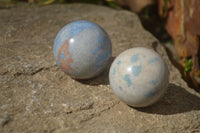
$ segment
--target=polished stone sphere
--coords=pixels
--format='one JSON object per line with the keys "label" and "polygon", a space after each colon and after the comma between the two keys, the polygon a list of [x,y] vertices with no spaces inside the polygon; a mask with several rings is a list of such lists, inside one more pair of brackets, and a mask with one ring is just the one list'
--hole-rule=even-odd
{"label": "polished stone sphere", "polygon": [[57,64],[59,68],[60,68],[67,74],[76,79],[87,79],[92,78],[100,74],[107,66],[111,57],[112,53],[112,49],[111,42],[108,35],[103,28],[102,28],[97,24],[89,21],[83,20],[79,20],[81,21],[76,21],[68,24],[61,29],[57,35],[54,44],[54,56]]}
{"label": "polished stone sphere", "polygon": [[111,87],[116,96],[122,101],[131,106],[136,107],[145,107],[150,105],[154,103],[159,100],[166,90],[169,80],[169,73],[168,68],[166,64],[159,54],[158,54],[153,50],[141,47],[137,47],[135,48],[129,49],[123,52],[118,56],[116,58],[112,64],[109,73],[109,79]]}

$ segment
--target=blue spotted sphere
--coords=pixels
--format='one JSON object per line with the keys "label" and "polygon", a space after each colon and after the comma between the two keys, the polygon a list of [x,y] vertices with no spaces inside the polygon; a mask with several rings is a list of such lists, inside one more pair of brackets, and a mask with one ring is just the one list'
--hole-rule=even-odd
{"label": "blue spotted sphere", "polygon": [[57,35],[54,44],[54,54],[56,62],[59,68],[60,68],[67,74],[76,79],[89,79],[94,77],[100,74],[107,66],[111,57],[112,53],[112,48],[110,39],[108,35],[105,31],[103,31],[105,30],[95,23],[89,21],[81,20],[80,21],[76,21],[68,24],[61,29]]}
{"label": "blue spotted sphere", "polygon": [[135,48],[129,49],[123,52],[118,56],[116,58],[112,64],[109,73],[109,81],[112,89],[116,96],[122,101],[131,106],[136,107],[145,107],[151,105],[157,101],[159,100],[166,90],[168,85],[169,79],[169,73],[168,68],[166,64],[162,58],[154,51],[153,50],[141,47],[137,47]]}

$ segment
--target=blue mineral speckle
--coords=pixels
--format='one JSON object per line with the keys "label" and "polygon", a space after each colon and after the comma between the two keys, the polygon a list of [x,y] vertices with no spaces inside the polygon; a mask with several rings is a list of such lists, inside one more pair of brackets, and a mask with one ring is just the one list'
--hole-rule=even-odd
{"label": "blue mineral speckle", "polygon": [[64,53],[63,51],[60,55],[60,58],[63,59],[64,59]]}
{"label": "blue mineral speckle", "polygon": [[70,56],[71,55],[67,55],[66,58],[69,58]]}
{"label": "blue mineral speckle", "polygon": [[154,63],[158,61],[158,58],[156,57],[153,58],[148,61],[149,64]]}
{"label": "blue mineral speckle", "polygon": [[106,37],[106,35],[101,35],[103,36],[100,36],[94,41],[99,44],[104,43],[106,44],[109,43],[110,39],[109,41],[109,38]]}
{"label": "blue mineral speckle", "polygon": [[147,97],[145,98],[148,98],[154,96],[156,93],[156,91],[151,91],[143,96]]}
{"label": "blue mineral speckle", "polygon": [[54,42],[55,45],[59,44],[59,36],[57,36]]}
{"label": "blue mineral speckle", "polygon": [[92,54],[96,54],[97,52],[102,50],[103,48],[103,43],[102,45],[98,45],[100,46],[98,47],[92,51],[91,52]]}
{"label": "blue mineral speckle", "polygon": [[127,74],[124,76],[124,80],[127,82],[128,86],[129,87],[130,87],[132,83],[131,80],[130,76],[131,75]]}
{"label": "blue mineral speckle", "polygon": [[116,73],[116,68],[113,68],[113,75],[117,74]]}
{"label": "blue mineral speckle", "polygon": [[117,64],[118,67],[121,63],[121,61],[118,61]]}
{"label": "blue mineral speckle", "polygon": [[56,54],[57,50],[57,46],[59,43],[59,39],[61,39],[57,36],[54,42],[54,54]]}
{"label": "blue mineral speckle", "polygon": [[156,80],[152,80],[151,79],[150,84],[155,85],[159,82]]}
{"label": "blue mineral speckle", "polygon": [[105,46],[104,44],[109,44],[110,42],[109,38],[108,38],[105,36],[100,36],[99,38],[98,36],[98,40],[97,38],[95,42],[96,44],[100,44],[98,47],[91,51],[92,54],[95,54],[103,49]]}
{"label": "blue mineral speckle", "polygon": [[69,32],[71,35],[72,36],[79,34],[80,32],[86,28],[90,28],[94,27],[94,29],[96,25],[94,23],[90,23],[85,21],[77,21],[73,23],[69,28]]}
{"label": "blue mineral speckle", "polygon": [[142,66],[140,65],[138,66],[133,66],[131,70],[133,75],[135,76],[139,76],[139,74],[140,74],[142,70]]}
{"label": "blue mineral speckle", "polygon": [[131,62],[133,63],[137,62],[139,58],[139,54],[136,54],[131,57]]}
{"label": "blue mineral speckle", "polygon": [[123,91],[123,89],[120,85],[119,89],[122,91]]}
{"label": "blue mineral speckle", "polygon": [[102,66],[102,63],[105,63],[105,59],[106,60],[110,57],[110,53],[111,54],[109,50],[108,50],[104,52],[96,58],[95,62],[96,64],[97,69],[98,68]]}

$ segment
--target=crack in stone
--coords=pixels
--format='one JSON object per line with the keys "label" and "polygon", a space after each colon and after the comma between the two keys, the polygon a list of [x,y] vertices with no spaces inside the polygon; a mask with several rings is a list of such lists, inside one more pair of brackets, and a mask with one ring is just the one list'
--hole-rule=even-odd
{"label": "crack in stone", "polygon": [[114,105],[108,106],[108,107],[104,109],[99,112],[100,114],[104,112],[113,108],[121,102],[119,101],[113,104]]}
{"label": "crack in stone", "polygon": [[32,76],[45,70],[49,70],[53,67],[55,66],[51,66],[49,67],[42,67],[37,69],[30,72],[11,72],[7,71],[0,73],[0,75],[10,75],[15,77],[22,76],[22,75],[25,76]]}
{"label": "crack in stone", "polygon": [[15,77],[22,76],[20,75],[28,76],[32,76],[44,70],[49,70],[49,68],[41,67],[43,68],[40,68],[34,71],[26,73],[25,71],[25,73],[21,72],[18,72],[14,74]]}
{"label": "crack in stone", "polygon": [[103,109],[98,112],[95,113],[91,115],[92,116],[88,118],[81,121],[81,123],[84,122],[88,121],[96,117],[102,116],[101,115],[102,113],[109,110],[113,108],[121,102],[119,100],[116,104],[115,102],[114,104]]}
{"label": "crack in stone", "polygon": [[10,116],[6,114],[2,116],[0,116],[0,126],[3,127],[8,124],[11,120],[11,116]]}
{"label": "crack in stone", "polygon": [[85,103],[83,103],[76,105],[70,105],[66,104],[62,105],[64,106],[68,109],[66,113],[69,114],[82,111],[84,110],[88,110],[93,109],[93,107],[94,103],[92,102],[87,103],[89,102]]}

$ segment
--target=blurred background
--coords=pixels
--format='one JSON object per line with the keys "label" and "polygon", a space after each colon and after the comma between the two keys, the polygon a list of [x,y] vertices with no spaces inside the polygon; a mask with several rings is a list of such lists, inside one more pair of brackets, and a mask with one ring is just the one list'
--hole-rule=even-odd
{"label": "blurred background", "polygon": [[200,0],[0,0],[0,8],[7,5],[16,4],[19,2],[25,2],[30,4],[36,4],[39,6],[46,6],[50,4],[66,4],[73,3],[77,2],[94,4],[107,6],[116,10],[125,9],[137,13],[142,23],[144,28],[153,34],[161,43],[166,49],[170,58],[172,62],[180,71],[182,75],[183,79],[185,79],[190,87],[194,88],[196,91],[200,92],[200,52],[199,48],[200,42]]}

